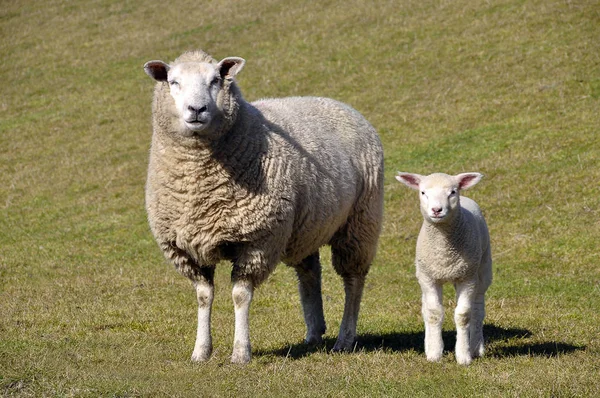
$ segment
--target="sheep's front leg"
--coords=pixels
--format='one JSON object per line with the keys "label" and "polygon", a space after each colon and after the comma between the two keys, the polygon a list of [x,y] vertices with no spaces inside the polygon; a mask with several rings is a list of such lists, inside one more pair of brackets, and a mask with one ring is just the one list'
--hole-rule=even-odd
{"label": "sheep's front leg", "polygon": [[232,297],[234,303],[235,315],[235,326],[233,351],[231,359],[232,363],[248,363],[251,358],[251,350],[249,330],[249,310],[253,295],[253,285],[251,281],[247,280],[237,280],[233,282]]}
{"label": "sheep's front leg", "polygon": [[202,266],[183,250],[179,249],[175,242],[165,241],[158,243],[166,257],[172,261],[178,272],[191,280],[195,288],[198,305],[198,319],[196,340],[194,350],[191,357],[192,361],[204,361],[208,360],[212,352],[212,343],[210,325],[212,304],[214,295],[214,265],[204,265]]}
{"label": "sheep's front leg", "polygon": [[321,265],[319,259],[319,254],[318,252],[302,260],[300,264],[295,267],[298,279],[298,284],[300,296],[307,331],[305,341],[309,344],[322,344],[322,336],[326,331],[326,325],[324,317],[321,287]]}
{"label": "sheep's front leg", "polygon": [[468,365],[472,362],[472,358],[470,346],[470,337],[469,332],[472,320],[472,310],[475,291],[475,284],[471,281],[456,283],[457,301],[457,305],[455,310],[456,338],[455,356],[458,363],[462,365]]}
{"label": "sheep's front leg", "polygon": [[442,300],[442,284],[426,278],[420,277],[419,282],[422,292],[422,313],[425,329],[425,353],[428,361],[436,362],[440,360],[443,354],[444,345],[442,337],[442,325],[444,317],[444,312]]}
{"label": "sheep's front leg", "polygon": [[205,361],[209,359],[212,353],[211,322],[211,311],[214,294],[214,267],[200,267],[201,273],[192,281],[195,288],[198,304],[198,321],[196,341],[192,357],[192,361]]}

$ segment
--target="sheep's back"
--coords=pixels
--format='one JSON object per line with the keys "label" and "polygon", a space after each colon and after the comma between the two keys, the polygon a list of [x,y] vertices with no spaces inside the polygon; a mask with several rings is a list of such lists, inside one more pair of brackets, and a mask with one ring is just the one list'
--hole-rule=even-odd
{"label": "sheep's back", "polygon": [[289,262],[295,262],[329,241],[334,233],[346,222],[361,195],[367,195],[377,202],[380,198],[383,155],[380,141],[374,129],[363,116],[351,107],[331,99],[311,97],[292,97],[288,98],[262,100],[252,103],[267,121],[270,137],[277,143],[271,146],[272,156],[287,164],[289,172],[282,183],[293,186],[295,217],[293,231],[287,246],[286,257]]}
{"label": "sheep's back", "polygon": [[266,99],[252,103],[269,123],[272,135],[297,155],[298,159],[304,159],[319,167],[318,171],[325,177],[336,178],[340,184],[351,181],[351,185],[356,185],[356,179],[369,179],[371,173],[378,172],[383,158],[382,146],[376,131],[360,113],[346,104],[328,98],[310,97],[289,97],[288,98]]}
{"label": "sheep's back", "polygon": [[374,129],[357,111],[336,101],[316,98],[290,98],[260,101],[253,104],[241,102],[240,118],[233,128],[209,149],[197,151],[174,144],[171,136],[156,122],[153,138],[146,191],[146,200],[150,226],[157,240],[168,243],[188,252],[201,264],[214,264],[224,252],[220,249],[236,242],[260,248],[270,264],[280,259],[289,264],[297,263],[326,244],[352,213],[361,197],[382,201],[383,156],[380,142]]}

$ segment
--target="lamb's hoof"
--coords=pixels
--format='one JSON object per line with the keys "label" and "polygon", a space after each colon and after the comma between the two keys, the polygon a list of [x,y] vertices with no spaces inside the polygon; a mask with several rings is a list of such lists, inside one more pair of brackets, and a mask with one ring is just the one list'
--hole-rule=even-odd
{"label": "lamb's hoof", "polygon": [[456,358],[458,364],[461,365],[466,366],[470,365],[472,361],[472,357],[469,355],[457,355]]}
{"label": "lamb's hoof", "polygon": [[427,361],[432,362],[438,362],[442,359],[444,347],[440,335],[440,339],[436,341],[425,341],[425,352]]}
{"label": "lamb's hoof", "polygon": [[202,346],[200,347],[195,347],[191,359],[194,362],[204,362],[209,360],[211,356],[212,352],[212,346]]}
{"label": "lamb's hoof", "polygon": [[485,350],[483,344],[480,345],[473,350],[471,352],[471,356],[474,358],[483,357],[485,353]]}
{"label": "lamb's hoof", "polygon": [[430,350],[428,353],[426,350],[426,355],[427,361],[432,362],[438,362],[442,359],[443,353],[443,349],[438,349],[440,350]]}
{"label": "lamb's hoof", "polygon": [[442,357],[442,354],[437,354],[433,355],[426,355],[427,361],[432,362],[440,362]]}

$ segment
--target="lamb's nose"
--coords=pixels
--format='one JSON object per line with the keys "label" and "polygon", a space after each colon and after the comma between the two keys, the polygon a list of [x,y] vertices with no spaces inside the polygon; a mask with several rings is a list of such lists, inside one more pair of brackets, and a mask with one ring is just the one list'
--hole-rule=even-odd
{"label": "lamb's nose", "polygon": [[442,209],[441,207],[434,207],[431,209],[434,214],[438,214],[441,213]]}

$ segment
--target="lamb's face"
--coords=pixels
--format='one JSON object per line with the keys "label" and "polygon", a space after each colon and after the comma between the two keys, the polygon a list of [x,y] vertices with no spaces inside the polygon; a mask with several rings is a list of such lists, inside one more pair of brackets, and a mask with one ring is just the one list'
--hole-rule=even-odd
{"label": "lamb's face", "polygon": [[479,173],[464,173],[453,176],[441,173],[435,173],[428,176],[424,176],[417,174],[399,172],[396,179],[411,188],[419,191],[421,211],[425,220],[432,223],[441,223],[450,222],[460,205],[460,190],[467,189],[479,182],[483,175]]}
{"label": "lamb's face", "polygon": [[422,214],[426,220],[432,223],[441,223],[449,219],[456,209],[460,206],[459,201],[459,184],[455,179],[448,175],[436,173],[426,177],[419,183],[420,206]]}
{"label": "lamb's face", "polygon": [[216,65],[205,63],[190,63],[177,64],[168,71],[167,81],[170,88],[170,93],[175,103],[177,113],[180,119],[184,131],[189,131],[191,135],[201,132],[209,127],[213,119],[218,115],[219,111],[217,104],[217,97],[219,92],[222,88],[222,79]]}

